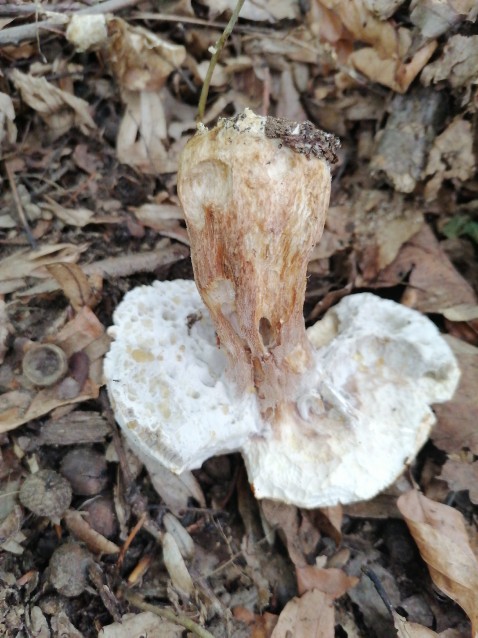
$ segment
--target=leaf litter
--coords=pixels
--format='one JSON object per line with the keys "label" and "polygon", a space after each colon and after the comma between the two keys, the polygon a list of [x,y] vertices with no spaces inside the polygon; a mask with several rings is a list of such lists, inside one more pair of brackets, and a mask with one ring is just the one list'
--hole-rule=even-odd
{"label": "leaf litter", "polygon": [[[102,384],[102,361],[109,342],[105,330],[122,295],[132,287],[158,279],[192,278],[187,233],[175,190],[178,155],[195,127],[196,106],[211,51],[236,3],[227,0],[175,1],[167,5],[122,3],[107,1],[90,16],[58,3],[52,31],[32,32],[33,23],[50,18],[14,6],[4,20],[0,6],[0,49],[4,63],[0,75],[0,255],[0,598],[9,601],[7,612],[0,604],[0,634],[12,636],[180,636],[186,626],[193,635],[271,637],[421,637],[464,638],[477,634],[477,462],[476,407],[478,329],[476,255],[477,248],[476,113],[476,3],[460,1],[336,0],[245,2],[241,18],[216,67],[204,120],[208,123],[249,106],[260,113],[307,120],[343,138],[326,229],[310,263],[305,315],[314,321],[340,297],[367,288],[428,314],[447,335],[463,371],[457,393],[449,403],[436,406],[437,426],[410,473],[370,502],[316,512],[253,499],[238,457],[220,457],[179,478],[166,472],[147,475],[120,438]],[[91,499],[77,493],[59,528],[26,512],[16,496],[26,477],[40,469],[58,469],[69,451],[79,449],[84,456],[104,455],[107,471]],[[52,586],[48,566],[55,549],[87,546],[93,561],[86,591],[66,601]],[[67,359],[66,372],[50,387],[29,382],[21,363],[29,349],[59,347]],[[361,569],[372,568],[391,605],[385,605]],[[168,619],[155,616],[127,592],[147,596]],[[409,487],[414,482],[436,501]]]}

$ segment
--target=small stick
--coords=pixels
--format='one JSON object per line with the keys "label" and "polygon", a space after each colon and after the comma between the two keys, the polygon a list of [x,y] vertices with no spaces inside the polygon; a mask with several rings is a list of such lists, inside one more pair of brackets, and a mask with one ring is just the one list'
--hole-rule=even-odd
{"label": "small stick", "polygon": [[221,52],[236,23],[245,0],[238,0],[230,19],[225,28],[222,34],[214,46],[214,51],[208,67],[205,79],[202,88],[198,108],[197,122],[202,122],[204,115],[209,88],[213,73]]}
{"label": "small stick", "polygon": [[9,160],[5,160],[5,166],[7,175],[10,185],[12,196],[17,210],[18,216],[23,226],[29,242],[33,250],[37,248],[36,240],[33,235],[26,217],[20,197],[18,193],[14,172]]}
{"label": "small stick", "polygon": [[214,638],[214,636],[208,631],[183,614],[177,614],[169,609],[161,608],[145,602],[144,598],[127,590],[123,590],[124,597],[134,606],[144,611],[148,611],[160,617],[177,624],[192,632],[200,638]]}

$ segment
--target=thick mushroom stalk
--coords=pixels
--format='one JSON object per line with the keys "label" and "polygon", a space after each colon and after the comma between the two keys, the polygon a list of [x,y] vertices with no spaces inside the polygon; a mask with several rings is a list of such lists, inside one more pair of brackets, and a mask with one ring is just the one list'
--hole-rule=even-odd
{"label": "thick mushroom stalk", "polygon": [[187,221],[195,279],[200,294],[211,315],[221,346],[229,360],[228,372],[236,383],[238,393],[256,391],[263,415],[272,418],[284,406],[296,401],[306,373],[315,367],[311,346],[306,334],[303,315],[307,265],[313,248],[322,236],[329,201],[331,178],[328,160],[335,160],[334,149],[339,145],[335,138],[312,127],[310,123],[300,124],[256,115],[246,109],[245,113],[221,122],[212,132],[204,129],[191,139],[182,154],[178,176],[178,191]]}
{"label": "thick mushroom stalk", "polygon": [[460,378],[456,361],[433,323],[416,311],[368,293],[347,296],[328,312],[323,319],[306,331],[303,316],[307,262],[314,244],[321,238],[330,190],[330,164],[335,160],[336,138],[316,130],[310,123],[299,124],[246,113],[220,122],[213,130],[200,130],[184,148],[177,184],[187,220],[196,282],[180,280],[161,282],[131,290],[117,308],[110,333],[115,339],[105,361],[105,375],[117,422],[150,469],[157,462],[178,473],[199,467],[204,460],[217,454],[240,450],[257,497],[276,499],[308,508],[369,499],[393,482],[426,441],[435,416],[429,405],[450,399]]}

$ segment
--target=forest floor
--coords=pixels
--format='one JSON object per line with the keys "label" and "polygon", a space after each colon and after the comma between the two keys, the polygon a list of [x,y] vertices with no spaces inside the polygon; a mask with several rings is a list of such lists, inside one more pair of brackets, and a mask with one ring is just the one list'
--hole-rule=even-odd
{"label": "forest floor", "polygon": [[[309,326],[345,296],[366,291],[408,306],[429,317],[451,346],[461,370],[461,381],[452,401],[434,406],[437,422],[419,456],[392,486],[369,502],[310,510],[253,498],[240,454],[214,457],[183,481],[172,475],[152,478],[124,443],[110,406],[101,371],[114,311],[126,292],[140,284],[193,277],[186,226],[176,191],[178,156],[195,130],[198,100],[213,48],[234,8],[234,0],[109,0],[102,3],[55,0],[49,3],[0,3],[0,635],[7,638],[56,637],[172,638],[180,636],[338,638],[430,637],[465,638],[478,635],[478,303],[478,181],[475,170],[478,145],[478,34],[476,2],[464,0],[304,0],[247,0],[212,77],[204,122],[208,126],[247,107],[260,114],[311,122],[341,139],[325,231],[310,260],[304,315]],[[29,370],[26,361],[34,349],[41,356],[65,355],[66,369],[49,380],[44,362]]]}

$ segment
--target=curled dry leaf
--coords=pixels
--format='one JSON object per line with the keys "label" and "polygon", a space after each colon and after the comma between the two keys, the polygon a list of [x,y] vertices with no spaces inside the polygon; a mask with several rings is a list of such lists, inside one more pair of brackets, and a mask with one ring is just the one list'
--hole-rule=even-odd
{"label": "curled dry leaf", "polygon": [[0,261],[0,294],[5,293],[12,292],[24,286],[27,277],[34,277],[43,279],[49,277],[45,267],[51,264],[62,262],[69,263],[77,261],[81,253],[86,250],[87,245],[80,245],[64,244],[53,244],[43,246],[35,250],[27,249],[22,249],[5,258]]}
{"label": "curled dry leaf", "polygon": [[435,445],[449,453],[456,453],[466,447],[474,454],[478,454],[478,431],[476,426],[478,410],[478,396],[477,392],[478,384],[478,348],[468,344],[454,337],[446,336],[446,339],[458,361],[462,373],[458,388],[452,400],[441,405],[435,405],[435,411],[437,418],[437,423],[432,432],[432,438]]}
{"label": "curled dry leaf", "polygon": [[413,0],[410,4],[410,18],[412,23],[419,29],[422,36],[426,38],[435,38],[445,33],[450,28],[457,27],[459,23],[466,19],[473,20],[476,16],[477,5],[475,0]]}
{"label": "curled dry leaf", "polygon": [[64,516],[64,520],[67,527],[75,536],[79,540],[84,542],[90,551],[97,554],[115,554],[120,552],[120,548],[114,543],[106,538],[101,534],[94,530],[78,511],[68,510]]}
{"label": "curled dry leaf", "polygon": [[303,597],[293,599],[289,601],[281,613],[277,624],[273,632],[271,638],[287,638],[292,635],[295,638],[333,638],[335,634],[334,629],[334,609],[332,599],[322,592],[316,589],[304,593]]}
{"label": "curled dry leaf", "polygon": [[460,512],[448,506],[430,500],[415,489],[399,497],[397,504],[417,545],[423,559],[427,564],[432,579],[435,585],[465,610],[472,624],[473,637],[478,631],[478,561],[471,549],[463,517]]}
{"label": "curled dry leaf", "polygon": [[73,127],[77,127],[86,135],[97,129],[89,111],[89,106],[86,101],[58,88],[44,78],[34,77],[30,74],[26,74],[14,69],[10,74],[10,78],[26,103],[39,114],[49,127],[54,138],[59,137]]}
{"label": "curled dry leaf", "polygon": [[108,60],[121,88],[131,91],[157,91],[163,86],[169,74],[180,66],[186,58],[186,51],[184,46],[170,43],[145,28],[132,26],[120,18],[115,17],[108,21],[109,38],[108,47]]}
{"label": "curled dry leaf", "polygon": [[320,4],[340,18],[343,25],[353,36],[353,41],[357,40],[371,45],[358,50],[351,49],[352,53],[348,57],[348,63],[370,80],[388,87],[399,93],[405,93],[411,83],[429,60],[437,45],[435,41],[428,42],[421,48],[406,62],[408,53],[412,44],[412,36],[409,30],[402,27],[396,28],[392,22],[380,20],[369,10],[368,3],[364,0],[358,0],[352,3],[347,0],[320,0]]}
{"label": "curled dry leaf", "polygon": [[94,307],[97,301],[97,296],[91,286],[81,267],[76,264],[58,263],[46,267],[48,271],[60,285],[75,311],[79,311],[82,306]]}

